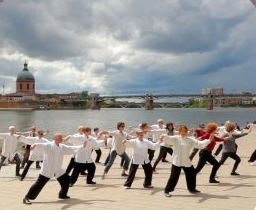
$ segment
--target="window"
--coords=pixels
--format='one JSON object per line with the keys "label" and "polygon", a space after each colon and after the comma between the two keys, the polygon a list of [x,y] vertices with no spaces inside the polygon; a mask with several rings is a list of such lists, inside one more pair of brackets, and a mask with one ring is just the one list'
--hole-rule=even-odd
{"label": "window", "polygon": [[29,90],[29,84],[27,84],[27,90]]}
{"label": "window", "polygon": [[22,84],[20,84],[20,90],[22,90]]}

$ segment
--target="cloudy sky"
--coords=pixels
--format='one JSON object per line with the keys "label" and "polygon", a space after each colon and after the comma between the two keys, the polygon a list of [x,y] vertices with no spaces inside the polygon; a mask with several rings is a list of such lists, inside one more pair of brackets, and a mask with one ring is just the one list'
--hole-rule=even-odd
{"label": "cloudy sky", "polygon": [[36,78],[36,88],[38,93],[62,93],[86,90],[90,92],[111,93],[199,93],[203,87],[223,87],[226,92],[230,92],[242,90],[252,90],[256,93],[256,26],[256,10],[250,0],[159,0],[82,0],[28,0],[24,1],[6,0],[0,5],[0,84],[5,86],[6,93],[15,92],[15,83],[17,74],[23,69],[24,60],[27,60],[30,70]]}

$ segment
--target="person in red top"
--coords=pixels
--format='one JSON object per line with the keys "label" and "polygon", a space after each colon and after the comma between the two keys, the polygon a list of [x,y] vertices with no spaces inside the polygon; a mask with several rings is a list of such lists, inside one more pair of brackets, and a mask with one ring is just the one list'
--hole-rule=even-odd
{"label": "person in red top", "polygon": [[[216,142],[223,141],[227,138],[219,138],[215,136],[214,137],[213,141],[200,151],[199,156],[199,160],[197,165],[195,169],[196,173],[199,173],[207,162],[214,166],[213,167],[210,175],[209,182],[210,183],[220,183],[215,178],[218,168],[219,170],[220,165],[218,161],[213,157],[212,152],[216,144]],[[215,133],[218,127],[216,123],[208,123],[206,126],[205,131],[207,132],[202,136],[197,139],[200,140],[209,139],[210,135]]]}
{"label": "person in red top", "polygon": [[[194,135],[197,139],[202,136],[206,133],[204,129],[205,125],[203,124],[199,124],[199,128],[195,130],[195,134]],[[192,161],[192,160],[199,150],[198,148],[194,148],[189,157],[190,160]]]}

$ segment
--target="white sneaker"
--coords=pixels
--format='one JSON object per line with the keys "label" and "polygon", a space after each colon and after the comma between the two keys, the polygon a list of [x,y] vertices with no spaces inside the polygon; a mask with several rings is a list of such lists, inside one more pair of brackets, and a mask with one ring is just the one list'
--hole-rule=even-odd
{"label": "white sneaker", "polygon": [[24,198],[23,201],[24,204],[30,205],[31,203],[31,202],[28,198]]}
{"label": "white sneaker", "polygon": [[130,187],[128,186],[124,186],[124,189],[130,189]]}
{"label": "white sneaker", "polygon": [[250,167],[251,166],[254,166],[254,162],[249,162]]}
{"label": "white sneaker", "polygon": [[164,193],[165,197],[171,197],[171,194],[167,192]]}

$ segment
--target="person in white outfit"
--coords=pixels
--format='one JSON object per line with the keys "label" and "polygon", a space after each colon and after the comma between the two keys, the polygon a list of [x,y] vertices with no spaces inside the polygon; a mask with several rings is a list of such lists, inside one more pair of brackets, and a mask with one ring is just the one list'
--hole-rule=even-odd
{"label": "person in white outfit", "polygon": [[[64,142],[65,141],[69,140],[67,141],[70,143],[74,146],[76,146],[81,145],[84,139],[84,131],[83,133],[84,126],[78,126],[77,131],[79,132],[73,135],[70,135],[64,138]],[[66,170],[66,173],[69,174],[70,174],[70,173],[73,169],[75,164],[74,161],[75,161],[75,157],[73,156],[70,160],[69,164]],[[84,173],[83,175],[85,175]]]}
{"label": "person in white outfit", "polygon": [[[162,134],[166,134],[167,132],[165,128],[159,128],[155,127],[154,129],[146,123],[142,123],[141,125],[140,123],[140,128],[144,133],[144,138],[152,142],[158,141],[156,140],[159,139],[160,135]],[[154,156],[155,150],[148,149],[148,154],[150,162],[152,161]]]}
{"label": "person in white outfit", "polygon": [[[92,150],[105,146],[105,141],[103,140],[99,140],[91,136],[91,128],[87,127],[85,128],[84,129],[84,138],[86,142],[86,146],[79,150],[78,151],[75,155],[75,163],[70,182],[70,187],[72,187],[76,182],[80,173],[83,171],[87,170],[88,171],[87,178],[87,184],[97,184],[93,180],[96,169],[95,163],[93,161],[91,156],[92,152]],[[100,132],[97,138],[100,138],[104,132]]]}
{"label": "person in white outfit", "polygon": [[159,138],[162,139],[167,144],[173,145],[173,159],[171,171],[171,174],[168,181],[164,191],[164,193],[166,197],[170,197],[172,195],[168,194],[173,191],[177,185],[181,170],[182,169],[184,170],[186,178],[187,183],[187,187],[190,193],[197,193],[201,192],[196,189],[196,175],[195,170],[189,158],[190,150],[193,148],[197,148],[202,149],[206,147],[210,142],[209,140],[199,141],[197,140],[193,137],[188,136],[188,130],[186,126],[184,125],[179,125],[179,135],[172,136],[164,135],[163,135]]}
{"label": "person in white outfit", "polygon": [[52,177],[56,178],[61,186],[61,189],[59,193],[59,199],[67,199],[71,198],[67,195],[69,187],[70,178],[69,176],[62,167],[63,160],[63,156],[73,154],[86,145],[86,141],[82,146],[68,146],[61,143],[63,139],[61,133],[55,133],[54,137],[54,141],[50,143],[37,143],[31,146],[31,150],[37,148],[44,156],[43,162],[39,176],[35,183],[31,187],[28,192],[25,196],[23,200],[23,204],[31,204],[30,200],[34,200],[38,195],[41,191],[45,185]]}
{"label": "person in white outfit", "polygon": [[15,173],[16,176],[20,176],[20,172],[19,174],[20,169],[20,165],[21,161],[19,156],[17,152],[17,146],[19,135],[15,134],[15,128],[14,126],[10,126],[9,129],[9,133],[0,133],[0,139],[3,139],[3,143],[1,156],[0,165],[0,170],[6,159],[11,160],[15,160],[16,164],[16,168]]}
{"label": "person in white outfit", "polygon": [[[43,156],[37,148],[35,148],[35,149],[31,151],[27,162],[26,163],[25,167],[21,175],[20,180],[21,182],[24,179],[31,165],[36,161],[43,161]],[[32,136],[26,137],[22,136],[23,140],[26,144],[30,146],[36,143],[50,143],[50,141],[42,137],[44,136],[44,130],[39,130],[37,133],[37,137],[30,137]]]}
{"label": "person in white outfit", "polygon": [[[100,163],[100,159],[102,154],[102,152],[100,148],[96,148],[93,150],[95,150],[97,157],[96,155],[95,163]],[[92,134],[93,137],[97,138],[98,136],[100,131],[98,127],[96,127],[95,126],[94,131]]]}
{"label": "person in white outfit", "polygon": [[146,139],[144,139],[144,131],[136,131],[137,137],[138,138],[129,140],[124,140],[123,143],[128,146],[132,147],[132,161],[128,177],[124,185],[125,189],[129,189],[131,186],[134,180],[136,172],[140,164],[141,164],[144,170],[145,175],[145,179],[143,184],[144,188],[154,188],[151,184],[152,180],[152,167],[150,161],[148,157],[148,149],[155,150],[159,148],[160,146],[159,142],[153,143]]}
{"label": "person in white outfit", "polygon": [[[25,146],[25,150],[23,155],[23,159],[21,164],[21,168],[24,168],[26,163],[27,163],[28,160],[30,155],[30,146],[32,145],[26,144]],[[36,127],[34,126],[32,126],[30,131],[28,132],[23,132],[25,133],[21,132],[20,132],[16,134],[23,135],[32,137],[36,137]],[[39,169],[41,168],[39,162],[40,161],[36,161],[36,168]]]}

